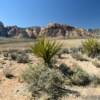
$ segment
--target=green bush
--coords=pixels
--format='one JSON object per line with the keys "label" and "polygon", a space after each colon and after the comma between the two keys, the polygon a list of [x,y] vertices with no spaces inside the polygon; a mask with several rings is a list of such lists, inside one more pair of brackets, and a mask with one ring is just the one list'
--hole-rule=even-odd
{"label": "green bush", "polygon": [[76,66],[74,67],[76,68],[72,69],[65,64],[63,63],[59,66],[59,70],[61,71],[65,78],[64,83],[67,85],[75,85],[82,86],[86,86],[91,84],[92,85],[96,85],[94,86],[99,85],[100,85],[100,78],[96,76],[92,76],[90,75],[79,67],[80,66]]}
{"label": "green bush", "polygon": [[29,91],[31,91],[35,97],[35,95],[41,96],[41,93],[47,93],[49,97],[53,99],[50,100],[58,100],[57,98],[62,95],[63,95],[62,91],[60,90],[63,86],[64,81],[64,77],[63,76],[59,70],[51,69],[42,64],[41,65],[33,66],[35,67],[31,66],[23,73],[22,77],[24,80],[25,81],[28,83],[29,87]]}
{"label": "green bush", "polygon": [[60,71],[62,72],[65,77],[65,84],[70,85],[75,85],[84,86],[89,85],[90,81],[91,83],[90,76],[87,74],[89,73],[87,73],[80,68],[79,66],[75,66],[75,67],[76,68],[72,69],[65,64],[61,64],[59,67]]}
{"label": "green bush", "polygon": [[100,46],[99,42],[95,39],[88,39],[83,42],[82,43],[83,48],[83,52],[87,54],[88,56],[93,57],[98,56],[96,55],[100,54]]}
{"label": "green bush", "polygon": [[61,48],[61,44],[57,43],[55,42],[57,41],[52,41],[45,38],[40,38],[42,39],[37,40],[35,44],[33,44],[35,45],[31,47],[33,53],[37,56],[43,58],[44,62],[49,65],[51,64],[51,61],[54,56],[59,52]]}
{"label": "green bush", "polygon": [[77,85],[83,86],[88,85],[91,81],[90,82],[90,77],[86,72],[81,69],[81,68],[78,67],[73,70],[74,72],[72,76],[71,75],[71,80],[72,84]]}

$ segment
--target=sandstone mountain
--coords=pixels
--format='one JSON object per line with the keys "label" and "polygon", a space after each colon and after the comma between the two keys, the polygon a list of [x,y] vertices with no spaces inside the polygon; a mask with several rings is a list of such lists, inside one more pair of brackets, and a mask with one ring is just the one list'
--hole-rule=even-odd
{"label": "sandstone mountain", "polygon": [[96,35],[96,31],[87,30],[82,28],[76,28],[72,26],[63,24],[54,23],[50,23],[45,27],[29,27],[23,28],[16,26],[4,26],[4,25],[1,21],[0,24],[0,37],[8,37],[23,38],[37,38],[37,36],[45,35],[48,36],[53,37],[57,37],[72,38],[81,38],[94,37],[98,35],[97,33]]}

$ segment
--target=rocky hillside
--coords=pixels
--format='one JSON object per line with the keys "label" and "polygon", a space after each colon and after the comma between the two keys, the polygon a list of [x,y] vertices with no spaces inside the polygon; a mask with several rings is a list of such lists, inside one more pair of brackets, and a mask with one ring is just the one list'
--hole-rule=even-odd
{"label": "rocky hillside", "polygon": [[45,27],[31,27],[23,28],[16,26],[4,26],[4,25],[1,21],[0,23],[0,37],[9,37],[24,38],[36,38],[39,34],[39,36],[44,35],[52,37],[57,37],[61,36],[59,37],[72,38],[81,38],[92,37],[96,36],[95,31],[91,31],[93,32],[80,28],[75,28],[75,27],[63,24],[54,23],[50,23]]}

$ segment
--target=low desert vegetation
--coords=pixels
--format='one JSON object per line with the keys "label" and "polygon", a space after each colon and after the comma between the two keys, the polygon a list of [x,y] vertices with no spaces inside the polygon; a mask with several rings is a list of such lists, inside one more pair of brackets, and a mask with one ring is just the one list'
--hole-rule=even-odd
{"label": "low desert vegetation", "polygon": [[83,42],[82,41],[83,52],[85,53],[90,57],[95,57],[99,55],[100,53],[100,43],[95,39],[92,38],[88,39]]}
{"label": "low desert vegetation", "polygon": [[68,54],[72,53],[71,52],[69,48],[65,48],[61,50],[61,53]]}
{"label": "low desert vegetation", "polygon": [[55,42],[57,41],[52,41],[52,43],[49,39],[43,38],[39,38],[41,39],[37,40],[35,44],[33,44],[35,45],[31,47],[32,51],[36,56],[40,57],[45,61],[43,62],[49,66],[47,67],[52,67],[52,65],[51,64],[53,63],[51,63],[53,58],[56,54],[60,51],[62,44]]}
{"label": "low desert vegetation", "polygon": [[62,89],[64,86],[64,78],[62,73],[61,75],[61,72],[59,70],[51,69],[46,66],[43,64],[35,66],[30,66],[27,70],[22,76],[25,81],[29,84],[29,91],[31,91],[34,96],[38,96],[38,97],[42,95],[42,93],[46,93],[50,99],[51,100],[58,100],[58,97],[64,95],[64,91],[61,91],[64,89]]}
{"label": "low desert vegetation", "polygon": [[[84,92],[87,96],[95,94],[97,95],[100,85],[99,69],[100,67],[100,55],[98,51],[99,51],[99,49],[95,50],[87,49],[92,51],[90,56],[87,52],[86,52],[84,47],[83,44],[78,45],[74,47],[70,47],[67,45],[62,47],[60,43],[55,41],[54,40],[55,43],[59,48],[56,53],[55,50],[52,51],[53,43],[53,41],[47,39],[43,40],[39,39],[37,40],[32,44],[32,48],[21,50],[20,49],[16,50],[8,50],[8,49],[3,52],[2,51],[0,57],[1,68],[0,66],[0,71],[3,72],[3,78],[0,79],[0,83],[2,81],[1,88],[4,88],[4,90],[3,94],[7,94],[5,92],[11,89],[11,94],[15,96],[20,93],[22,95],[24,94],[22,93],[24,89],[28,89],[28,91],[25,91],[25,96],[26,96],[30,97],[28,99],[32,98],[34,100],[33,98],[35,98],[35,100],[41,100],[39,99],[46,100],[60,100],[65,97],[65,99],[63,100],[66,100],[72,96],[76,99],[82,98],[81,94]],[[18,90],[18,92],[15,91],[15,94],[16,95],[12,94],[12,89],[14,90]],[[88,94],[88,88],[94,92],[92,94],[92,92]],[[15,82],[20,82],[18,86],[15,86]],[[59,58],[58,55],[61,55],[62,58]],[[35,47],[34,45],[36,42],[37,46]],[[42,44],[40,41],[45,41]],[[24,72],[20,71],[22,70],[26,70]],[[22,77],[20,77],[20,74],[22,74]],[[20,89],[19,85],[22,85]],[[99,46],[99,42],[97,40],[98,44]],[[8,85],[10,85],[9,88],[8,89]],[[77,93],[78,95],[77,95],[73,93]],[[48,41],[50,42],[48,44],[47,40]],[[41,43],[41,44],[38,45],[38,43]],[[38,58],[43,58],[41,59],[43,60],[39,59]],[[48,58],[50,59],[48,61],[47,57]],[[5,90],[5,85],[6,85],[6,89]],[[79,96],[79,98],[75,97]],[[49,55],[52,54],[53,56]],[[36,55],[37,57],[33,56]],[[36,50],[35,51],[35,52],[32,51]],[[19,64],[22,63],[24,64]],[[43,99],[41,98],[44,97]],[[68,99],[71,100],[73,99]]]}
{"label": "low desert vegetation", "polygon": [[98,77],[95,75],[94,75],[90,77],[91,83],[91,85],[96,86],[100,85],[100,76]]}
{"label": "low desert vegetation", "polygon": [[75,48],[77,47],[74,47],[70,48],[70,50],[71,53],[76,53],[80,52],[80,47]]}
{"label": "low desert vegetation", "polygon": [[71,77],[71,80],[72,84],[80,86],[84,86],[89,85],[90,81],[89,77],[90,79],[90,77],[88,73],[87,73],[79,67],[78,67],[74,69],[73,74]]}
{"label": "low desert vegetation", "polygon": [[[48,96],[48,100],[60,100],[62,97],[63,96],[68,94],[68,92],[66,88],[66,85],[77,86],[86,86],[92,84],[96,84],[94,85],[100,84],[100,80],[99,78],[95,76],[95,77],[90,76],[89,74],[82,69],[81,68],[80,66],[76,65],[72,68],[63,63],[61,64],[56,68],[53,66],[55,66],[52,61],[54,57],[61,49],[61,44],[57,44],[57,43],[55,40],[54,42],[50,41],[49,40],[44,38],[40,38],[31,48],[33,53],[38,57],[42,58],[43,60],[44,61],[39,64],[35,65],[29,64],[29,67],[24,71],[22,75],[22,79],[27,83],[28,89],[32,94],[33,97],[39,98],[43,95],[46,94]],[[87,61],[87,59],[83,58],[83,56],[78,55],[74,55],[74,58],[81,61]],[[84,44],[83,48],[86,49],[86,54],[88,50],[93,47],[90,47],[87,51],[87,46],[85,44],[86,41],[87,45],[88,44],[86,40],[85,42],[83,44]],[[88,53],[92,55],[93,52],[93,56],[94,55],[94,51],[92,52],[91,50],[91,52],[89,51]],[[95,51],[95,52],[99,53],[96,50]],[[66,53],[69,53],[67,52],[63,51]],[[77,51],[76,49],[75,54]],[[89,39],[88,41],[90,41]],[[37,98],[36,100],[38,100]]]}
{"label": "low desert vegetation", "polygon": [[65,48],[64,47],[61,51],[61,53],[71,54],[72,53],[78,53],[82,51],[82,47],[79,46],[79,47]]}
{"label": "low desert vegetation", "polygon": [[[22,77],[22,79],[28,84],[28,88],[30,92],[31,90],[32,96],[40,97],[38,96],[40,96],[44,93],[48,95],[49,100],[58,100],[58,98],[60,98],[67,93],[65,87],[65,75],[71,74],[70,70],[68,74],[67,67],[65,72],[65,70],[62,64],[60,67],[60,68],[56,68],[56,69],[53,67],[47,67],[52,63],[51,61],[53,57],[57,54],[61,47],[61,44],[57,44],[56,42],[51,42],[48,40],[42,39],[38,40],[32,49],[33,53],[37,55],[37,56],[42,58],[43,59],[45,63],[34,66],[33,65],[29,66],[29,68],[23,72]],[[61,68],[62,66],[63,68]]]}
{"label": "low desert vegetation", "polygon": [[79,53],[72,53],[71,56],[75,59],[81,61],[88,61],[88,59],[81,54]]}
{"label": "low desert vegetation", "polygon": [[65,77],[66,75],[65,82],[67,85],[71,85],[84,86],[89,85],[90,81],[91,81],[90,78],[89,74],[87,73],[78,66],[78,65],[74,67],[76,68],[72,69],[68,66],[65,64],[61,64],[59,67],[59,68],[63,75],[64,73]]}
{"label": "low desert vegetation", "polygon": [[4,57],[5,57],[11,60],[17,61],[19,63],[29,63],[30,59],[29,61],[29,56],[25,53],[27,52],[21,51],[12,50],[4,52]]}
{"label": "low desert vegetation", "polygon": [[49,100],[60,100],[60,99],[62,96],[70,94],[65,87],[66,85],[75,86],[84,86],[91,85],[91,84],[95,86],[99,84],[100,84],[100,79],[97,77],[96,76],[94,77],[91,76],[83,70],[78,66],[75,67],[77,68],[71,69],[65,64],[61,64],[58,69],[52,68],[52,69],[48,67],[42,63],[43,64],[39,64],[35,66],[31,65],[29,65],[29,67],[24,71],[22,75],[22,79],[26,82],[28,86],[28,90],[32,93],[32,96],[37,98],[41,98],[41,96],[45,94],[47,95]]}
{"label": "low desert vegetation", "polygon": [[100,68],[100,62],[96,60],[92,62],[94,66],[97,66],[95,67]]}
{"label": "low desert vegetation", "polygon": [[73,72],[70,68],[70,67],[63,63],[59,65],[59,69],[62,73],[63,74],[66,76],[68,76],[68,77],[72,75],[73,73]]}

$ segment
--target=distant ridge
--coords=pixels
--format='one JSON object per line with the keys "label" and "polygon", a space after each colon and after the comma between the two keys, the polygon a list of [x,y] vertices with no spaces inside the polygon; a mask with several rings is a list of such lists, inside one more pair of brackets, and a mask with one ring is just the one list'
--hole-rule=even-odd
{"label": "distant ridge", "polygon": [[53,37],[57,37],[72,38],[84,38],[91,37],[95,37],[99,36],[100,32],[100,30],[98,29],[96,30],[95,28],[94,30],[92,29],[87,30],[82,28],[76,28],[72,26],[64,24],[54,23],[50,23],[45,27],[34,26],[33,28],[33,26],[31,27],[22,28],[15,25],[16,26],[4,26],[3,22],[0,22],[0,37],[8,37],[23,38],[35,38],[33,39],[37,38],[37,36],[45,35],[48,36]]}

